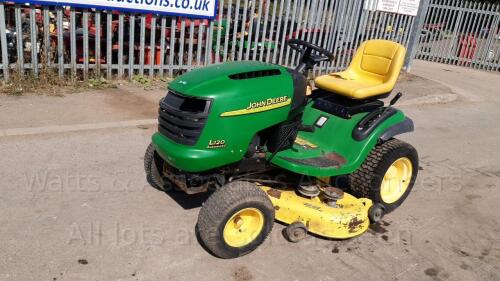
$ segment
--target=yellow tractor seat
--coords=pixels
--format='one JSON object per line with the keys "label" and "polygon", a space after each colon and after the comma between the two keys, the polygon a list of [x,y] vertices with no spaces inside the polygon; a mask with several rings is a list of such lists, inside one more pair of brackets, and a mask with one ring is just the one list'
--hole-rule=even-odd
{"label": "yellow tractor seat", "polygon": [[349,67],[344,72],[333,73],[317,77],[314,82],[317,88],[355,99],[366,99],[390,93],[393,89],[395,85],[404,62],[406,51],[405,47],[397,43],[386,40],[369,40],[362,43],[355,54]]}

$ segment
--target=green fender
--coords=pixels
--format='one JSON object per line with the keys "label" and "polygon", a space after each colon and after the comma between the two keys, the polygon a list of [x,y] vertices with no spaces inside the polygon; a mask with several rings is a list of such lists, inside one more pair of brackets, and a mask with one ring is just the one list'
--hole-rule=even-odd
{"label": "green fender", "polygon": [[[413,130],[413,123],[400,110],[394,109],[394,114],[385,120],[380,124],[364,138],[360,140],[356,140],[353,136],[353,131],[361,120],[368,114],[366,113],[361,113],[354,115],[349,119],[346,119],[320,111],[312,107],[312,103],[310,103],[305,110],[303,118],[303,124],[308,125],[315,124],[318,119],[323,116],[329,119],[321,128],[317,127],[314,132],[299,132],[298,139],[295,143],[292,148],[280,152],[272,159],[272,163],[285,169],[301,174],[318,177],[325,177],[349,174],[359,168],[373,148],[380,142],[391,138],[398,134]],[[335,155],[335,158],[343,160],[341,165],[337,166],[320,167],[311,165],[304,164],[303,161],[294,161],[292,160],[317,159],[328,155]]]}

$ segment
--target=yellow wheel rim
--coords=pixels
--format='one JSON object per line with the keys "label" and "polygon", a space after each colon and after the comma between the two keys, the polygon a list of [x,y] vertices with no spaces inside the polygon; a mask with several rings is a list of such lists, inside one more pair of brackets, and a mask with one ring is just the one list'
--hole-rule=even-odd
{"label": "yellow wheel rim", "polygon": [[236,212],[231,218],[227,221],[223,231],[223,236],[224,240],[229,246],[234,247],[241,247],[250,244],[261,232],[263,228],[264,224],[264,218],[263,213],[259,210],[255,208],[246,208]]}
{"label": "yellow wheel rim", "polygon": [[402,157],[393,162],[386,172],[382,181],[380,190],[381,194],[381,198],[385,203],[390,204],[395,202],[401,198],[406,191],[410,183],[412,175],[413,167],[411,161],[406,157]]}

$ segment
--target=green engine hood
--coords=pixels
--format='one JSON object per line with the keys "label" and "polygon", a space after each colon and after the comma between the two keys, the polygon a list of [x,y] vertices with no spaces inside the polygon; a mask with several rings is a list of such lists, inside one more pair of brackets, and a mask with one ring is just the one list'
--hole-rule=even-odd
{"label": "green engine hood", "polygon": [[[250,86],[251,89],[259,90],[263,87],[269,86],[268,83],[287,83],[290,85],[278,85],[282,88],[292,87],[287,72],[286,68],[281,66],[267,63],[252,61],[244,61],[240,62],[232,62],[221,64],[208,66],[203,68],[193,70],[177,78],[170,83],[168,88],[173,91],[186,95],[195,97],[214,98],[222,96],[226,98],[241,95],[241,90]],[[232,75],[249,72],[263,71],[266,70],[280,70],[282,75],[278,77],[268,76],[270,77],[262,77],[251,79],[239,80],[229,78]],[[254,84],[259,83],[259,85]]]}

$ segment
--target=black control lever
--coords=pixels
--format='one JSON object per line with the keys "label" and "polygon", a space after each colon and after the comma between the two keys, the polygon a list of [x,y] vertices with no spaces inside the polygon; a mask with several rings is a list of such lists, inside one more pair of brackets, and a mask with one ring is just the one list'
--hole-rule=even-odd
{"label": "black control lever", "polygon": [[310,132],[311,132],[311,133],[315,131],[315,126],[313,125],[306,125],[300,124],[298,128],[299,131]]}
{"label": "black control lever", "polygon": [[389,106],[387,107],[391,107],[404,95],[400,92],[398,92],[395,97],[391,100]]}
{"label": "black control lever", "polygon": [[381,112],[380,116],[387,112],[403,95],[401,92],[398,92],[394,98],[390,101],[388,106]]}
{"label": "black control lever", "polygon": [[378,111],[374,111],[372,114],[368,114],[358,125],[358,130],[362,130],[363,128],[367,127],[378,119],[385,115],[391,108],[403,95],[401,92],[398,92],[394,98],[390,101],[388,106],[384,108],[382,106]]}
{"label": "black control lever", "polygon": [[[358,140],[360,140],[373,131],[373,129],[377,126],[382,122],[396,113],[396,110],[391,110],[392,106],[404,95],[399,92],[389,103],[388,107],[382,107],[368,114],[358,123],[357,127],[357,131],[353,132],[353,137]],[[364,133],[360,132],[364,131]]]}

